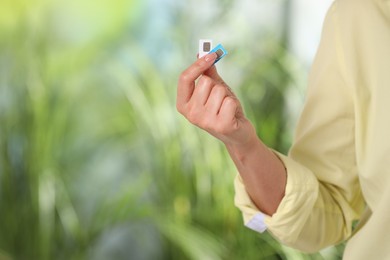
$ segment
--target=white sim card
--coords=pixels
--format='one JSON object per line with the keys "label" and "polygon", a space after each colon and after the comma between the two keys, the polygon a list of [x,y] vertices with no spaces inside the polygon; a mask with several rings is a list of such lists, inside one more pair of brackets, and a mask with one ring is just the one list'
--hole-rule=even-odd
{"label": "white sim card", "polygon": [[199,49],[198,58],[201,58],[210,52],[213,48],[212,40],[206,39],[202,39],[200,40],[199,41]]}

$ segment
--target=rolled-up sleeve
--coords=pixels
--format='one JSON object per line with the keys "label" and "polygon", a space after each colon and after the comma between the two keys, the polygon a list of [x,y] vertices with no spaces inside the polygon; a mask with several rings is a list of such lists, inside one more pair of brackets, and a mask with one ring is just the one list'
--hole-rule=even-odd
{"label": "rolled-up sleeve", "polygon": [[267,230],[276,238],[283,243],[306,252],[315,252],[327,246],[339,243],[349,237],[352,232],[352,222],[359,218],[364,208],[364,201],[362,197],[358,178],[355,154],[354,103],[352,89],[349,83],[349,77],[345,64],[345,56],[341,42],[337,0],[329,10],[325,21],[320,45],[310,73],[308,89],[305,104],[296,131],[293,143],[288,156],[275,152],[285,166],[287,173],[287,182],[284,196],[275,214],[269,216],[259,211],[246,191],[244,183],[238,174],[235,180],[235,205],[242,211],[245,225],[250,228],[260,232]]}
{"label": "rolled-up sleeve", "polygon": [[[255,206],[246,190],[240,175],[237,175],[235,181],[235,188],[236,192],[235,199],[235,204],[243,213],[244,222],[247,227],[259,232],[263,232],[267,229],[280,240],[288,244],[293,244],[303,227],[310,214],[309,209],[314,207],[317,199],[319,183],[315,176],[311,174],[304,167],[285,156],[279,153],[275,152],[285,165],[288,173],[285,195],[278,208],[277,212],[272,217],[263,213]],[[299,216],[299,222],[296,221],[297,216]]]}

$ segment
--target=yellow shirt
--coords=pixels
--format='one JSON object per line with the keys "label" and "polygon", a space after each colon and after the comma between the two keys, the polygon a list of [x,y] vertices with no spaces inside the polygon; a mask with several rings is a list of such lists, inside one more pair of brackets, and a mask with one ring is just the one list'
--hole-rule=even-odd
{"label": "yellow shirt", "polygon": [[[287,178],[286,193],[276,213],[271,217],[260,212],[250,199],[240,176],[235,179],[235,204],[243,213],[245,225],[260,232],[266,229],[284,244],[308,252],[315,252],[323,248],[349,239],[344,255],[344,259],[390,259],[390,66],[390,0],[336,0],[329,10],[325,21],[320,45],[310,73],[308,89],[305,105],[296,130],[294,141],[288,156],[277,153],[287,169]],[[360,223],[353,232],[353,222],[360,219]]]}

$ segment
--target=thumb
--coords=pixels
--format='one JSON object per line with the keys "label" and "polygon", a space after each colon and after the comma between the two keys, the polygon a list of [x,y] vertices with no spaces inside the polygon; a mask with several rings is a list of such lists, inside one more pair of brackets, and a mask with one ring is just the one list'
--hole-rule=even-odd
{"label": "thumb", "polygon": [[[210,67],[210,68],[203,72],[203,75],[205,75],[215,80],[219,83],[224,83],[223,79],[220,77],[217,71],[215,64]],[[197,58],[199,59],[199,54],[197,54]]]}

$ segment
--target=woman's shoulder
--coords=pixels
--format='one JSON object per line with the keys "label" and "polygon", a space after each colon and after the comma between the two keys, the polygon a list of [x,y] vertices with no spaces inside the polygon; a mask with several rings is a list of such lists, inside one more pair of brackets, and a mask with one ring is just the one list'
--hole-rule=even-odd
{"label": "woman's shoulder", "polygon": [[376,10],[387,9],[387,11],[390,11],[390,0],[335,0],[334,3],[337,7],[343,11],[349,11],[350,13],[361,12],[367,11],[367,8]]}
{"label": "woman's shoulder", "polygon": [[371,18],[382,17],[390,21],[390,0],[335,0],[331,9],[337,17],[339,22],[348,24],[349,23],[353,23],[355,27],[356,25],[376,20]]}

